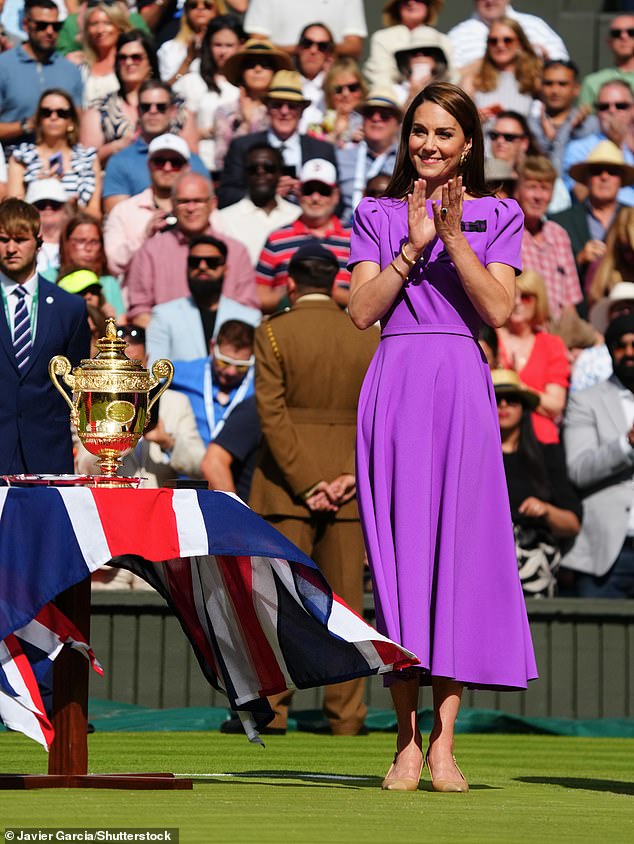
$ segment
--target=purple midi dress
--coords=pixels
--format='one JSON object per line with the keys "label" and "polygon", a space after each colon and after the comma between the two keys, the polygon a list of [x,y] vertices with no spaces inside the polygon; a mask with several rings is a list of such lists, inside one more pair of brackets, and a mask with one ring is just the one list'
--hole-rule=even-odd
{"label": "purple midi dress", "polygon": [[[373,581],[378,630],[418,655],[423,671],[417,671],[421,683],[428,684],[431,675],[452,678],[474,688],[524,688],[537,673],[516,558],[494,393],[489,370],[476,340],[481,320],[468,298],[441,240],[436,237],[426,248],[388,314],[383,318],[381,341],[366,376],[360,396],[357,443],[357,494]],[[523,215],[515,201],[487,197],[464,202],[463,219],[466,237],[484,267],[496,261],[520,269]],[[355,212],[349,265],[371,260],[385,269],[408,240],[407,204],[398,200],[365,198]]]}

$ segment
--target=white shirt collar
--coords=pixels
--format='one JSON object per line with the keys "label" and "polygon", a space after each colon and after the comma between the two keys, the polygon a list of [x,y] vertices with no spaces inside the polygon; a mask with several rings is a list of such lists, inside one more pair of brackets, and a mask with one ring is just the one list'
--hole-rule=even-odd
{"label": "white shirt collar", "polygon": [[[8,298],[19,285],[15,280],[11,279],[2,272],[0,270],[0,281],[3,287],[4,292],[7,298]],[[33,275],[22,284],[23,289],[31,296],[34,296],[37,290],[38,281],[37,270]]]}

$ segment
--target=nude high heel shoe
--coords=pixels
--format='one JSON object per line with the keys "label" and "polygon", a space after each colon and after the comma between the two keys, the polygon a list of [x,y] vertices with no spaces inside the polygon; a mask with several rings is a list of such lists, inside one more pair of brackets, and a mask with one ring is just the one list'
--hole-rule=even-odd
{"label": "nude high heel shoe", "polygon": [[417,778],[397,777],[393,775],[394,768],[398,757],[398,753],[396,753],[393,762],[384,779],[381,785],[382,790],[407,791],[417,791],[420,779],[425,762],[425,757],[422,758],[418,776]]}
{"label": "nude high heel shoe", "polygon": [[469,786],[462,772],[457,764],[455,757],[452,757],[456,768],[460,776],[460,780],[448,780],[434,779],[429,762],[429,751],[426,752],[425,758],[431,781],[433,790],[437,792],[448,793],[464,793],[469,791]]}

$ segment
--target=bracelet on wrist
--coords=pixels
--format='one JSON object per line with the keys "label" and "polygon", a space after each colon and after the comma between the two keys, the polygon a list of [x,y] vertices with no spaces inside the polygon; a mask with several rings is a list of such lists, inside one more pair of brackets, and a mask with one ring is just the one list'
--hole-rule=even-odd
{"label": "bracelet on wrist", "polygon": [[411,268],[416,264],[417,259],[411,259],[407,254],[405,250],[405,244],[403,244],[401,250],[400,254],[403,259],[407,265]]}
{"label": "bracelet on wrist", "polygon": [[395,262],[395,258],[390,264],[390,265],[402,279],[404,283],[405,282],[409,279],[408,278],[407,274],[398,267]]}

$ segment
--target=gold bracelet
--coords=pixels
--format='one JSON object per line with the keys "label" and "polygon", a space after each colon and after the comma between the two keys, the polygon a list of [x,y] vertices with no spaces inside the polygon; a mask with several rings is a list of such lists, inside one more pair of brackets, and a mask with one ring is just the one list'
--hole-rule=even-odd
{"label": "gold bracelet", "polygon": [[413,260],[406,254],[405,249],[405,244],[403,244],[401,250],[401,256],[407,265],[411,268],[415,265],[417,259]]}
{"label": "gold bracelet", "polygon": [[394,259],[390,264],[390,266],[394,269],[404,282],[408,281],[408,276],[400,269],[398,267],[395,263],[396,258],[395,261]]}

